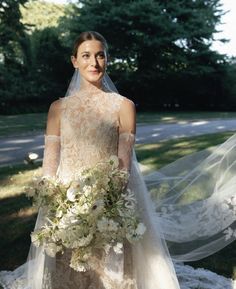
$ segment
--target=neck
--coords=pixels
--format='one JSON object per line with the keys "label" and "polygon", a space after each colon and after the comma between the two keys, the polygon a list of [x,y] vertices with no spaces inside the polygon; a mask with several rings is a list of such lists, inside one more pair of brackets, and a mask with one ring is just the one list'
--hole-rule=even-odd
{"label": "neck", "polygon": [[88,90],[92,92],[95,91],[93,92],[98,92],[103,90],[102,81],[100,81],[96,83],[92,83],[87,81],[83,79],[81,79],[80,90]]}

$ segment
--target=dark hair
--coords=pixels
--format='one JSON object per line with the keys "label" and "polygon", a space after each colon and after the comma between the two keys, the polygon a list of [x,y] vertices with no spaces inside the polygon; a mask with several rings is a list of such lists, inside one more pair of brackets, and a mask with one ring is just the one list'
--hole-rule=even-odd
{"label": "dark hair", "polygon": [[72,52],[73,56],[77,57],[77,51],[79,47],[84,41],[91,40],[95,40],[100,41],[103,45],[105,50],[108,51],[108,47],[107,42],[103,36],[99,33],[95,31],[84,31],[86,32],[82,32],[77,39],[74,44],[73,50]]}

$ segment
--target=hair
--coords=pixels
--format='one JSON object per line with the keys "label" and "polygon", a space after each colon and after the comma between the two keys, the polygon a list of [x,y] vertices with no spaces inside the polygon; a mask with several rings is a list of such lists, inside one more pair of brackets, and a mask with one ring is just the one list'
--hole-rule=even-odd
{"label": "hair", "polygon": [[77,52],[80,45],[84,42],[88,40],[95,40],[100,41],[103,45],[107,53],[108,51],[108,47],[107,42],[103,36],[99,33],[95,31],[84,31],[86,32],[82,32],[76,40],[74,44],[73,51],[72,50],[72,55],[76,57],[77,56]]}

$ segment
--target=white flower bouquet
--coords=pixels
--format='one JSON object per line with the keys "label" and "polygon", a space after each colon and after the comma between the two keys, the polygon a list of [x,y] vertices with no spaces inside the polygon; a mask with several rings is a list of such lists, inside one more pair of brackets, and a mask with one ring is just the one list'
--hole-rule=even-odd
{"label": "white flower bouquet", "polygon": [[63,253],[66,248],[72,249],[70,265],[75,271],[85,271],[89,269],[89,259],[92,254],[92,249],[104,249],[107,254],[111,248],[118,254],[122,253],[123,243],[125,239],[132,243],[140,239],[146,230],[145,225],[138,220],[136,201],[133,194],[126,186],[129,176],[127,171],[118,169],[118,158],[112,155],[109,160],[104,162],[100,162],[93,167],[85,170],[81,172],[76,180],[66,184],[60,182],[55,179],[49,178],[40,178],[27,194],[33,198],[34,204],[39,207],[46,206],[47,210],[46,222],[42,227],[31,234],[32,243],[36,246],[43,246],[47,254],[54,258],[58,252]]}

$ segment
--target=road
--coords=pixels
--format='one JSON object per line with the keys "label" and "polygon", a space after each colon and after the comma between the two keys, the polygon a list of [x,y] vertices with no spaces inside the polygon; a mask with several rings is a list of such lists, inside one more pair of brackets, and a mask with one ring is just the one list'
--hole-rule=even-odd
{"label": "road", "polygon": [[[205,120],[189,122],[182,122],[171,124],[145,125],[138,125],[137,130],[136,143],[154,143],[159,142],[170,139],[174,139],[182,137],[187,137],[219,132],[228,131],[236,131],[236,119],[225,119],[223,120]],[[28,152],[34,152],[38,154],[40,159],[41,159],[43,155],[44,137],[43,133],[37,135],[14,137],[0,138],[0,167],[10,164],[17,163],[22,163],[24,159]]]}

